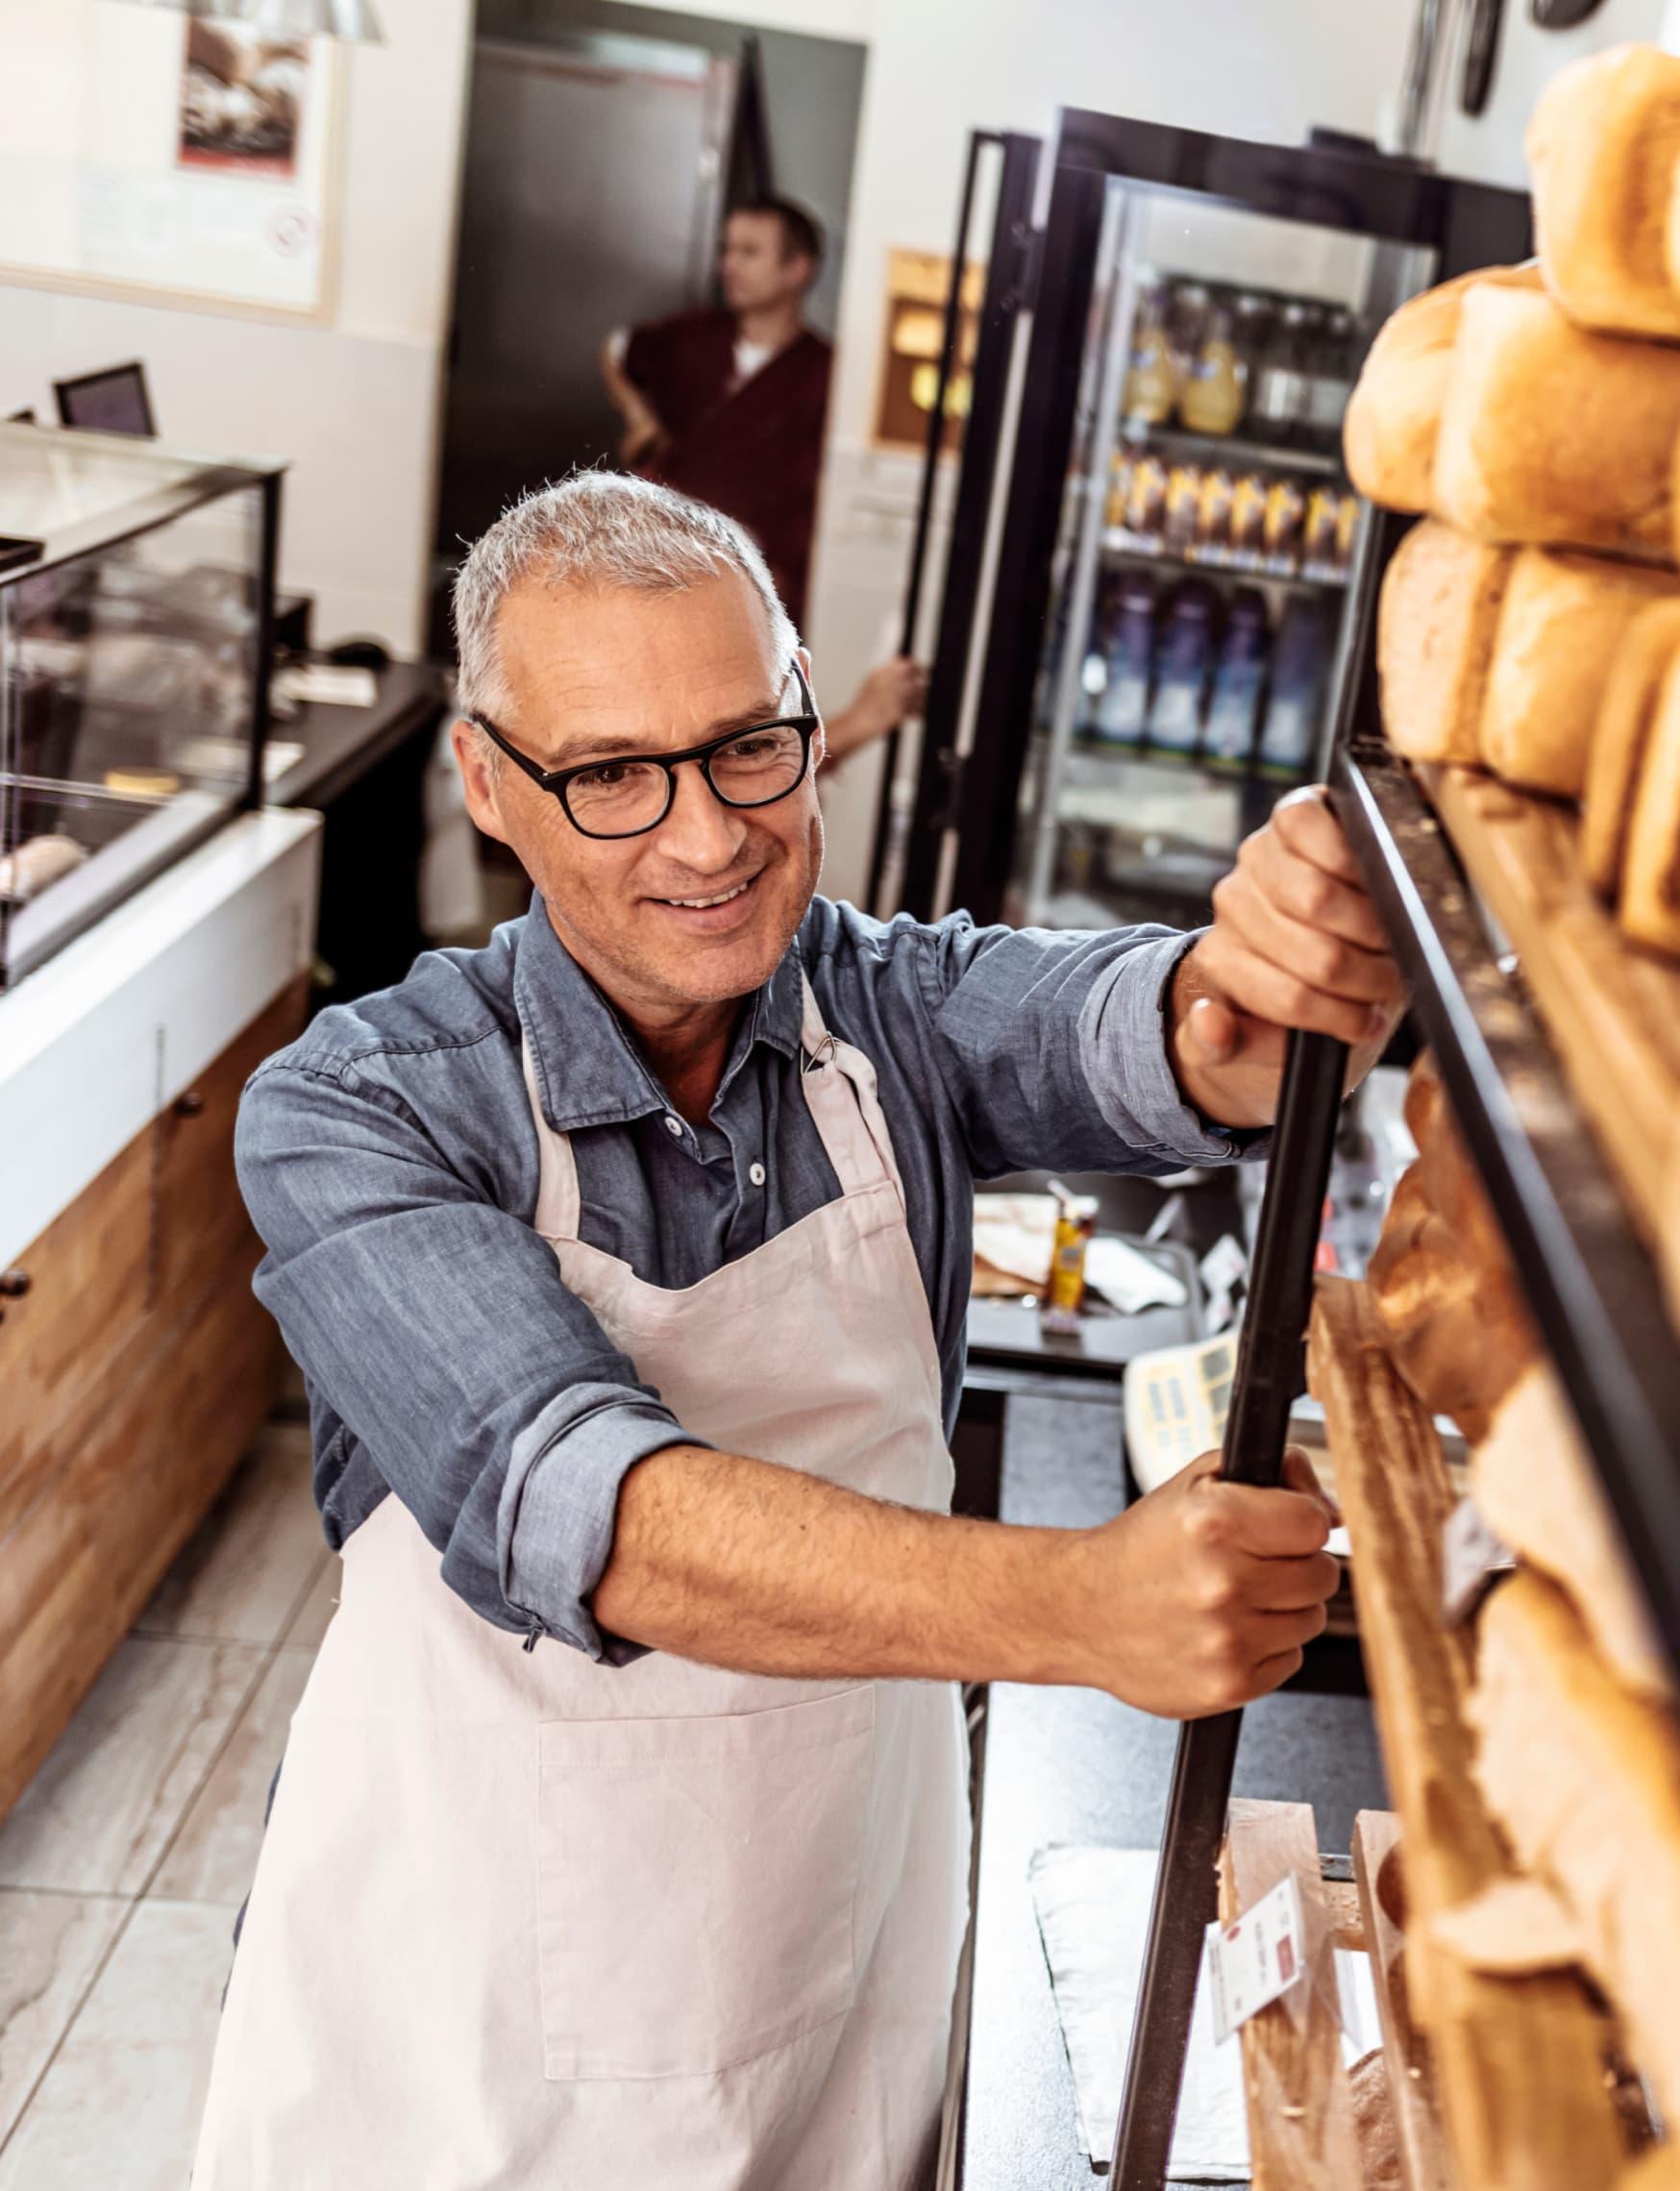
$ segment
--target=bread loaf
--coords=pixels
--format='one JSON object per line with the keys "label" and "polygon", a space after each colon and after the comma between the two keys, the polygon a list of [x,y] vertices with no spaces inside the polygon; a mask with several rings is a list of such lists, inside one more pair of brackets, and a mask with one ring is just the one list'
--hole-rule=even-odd
{"label": "bread loaf", "polygon": [[1424,520],[1406,534],[1384,575],[1378,613],[1377,654],[1382,715],[1387,736],[1396,751],[1414,759],[1471,763],[1480,759],[1479,726],[1495,638],[1513,559],[1511,553],[1467,537],[1435,520]]}
{"label": "bread loaf", "polygon": [[1489,542],[1576,546],[1661,560],[1671,554],[1671,464],[1680,429],[1680,349],[1591,332],[1575,326],[1547,294],[1477,283],[1464,297],[1437,445],[1431,507],[1461,529]]}
{"label": "bread loaf", "polygon": [[1680,603],[1663,603],[1645,607],[1627,629],[1609,664],[1595,717],[1584,790],[1581,857],[1590,883],[1603,898],[1614,900],[1619,884],[1633,802],[1665,677],[1680,653]]}
{"label": "bread loaf", "polygon": [[1522,1866],[1557,1888],[1580,1926],[1587,1967],[1618,2010],[1636,2065],[1645,2072],[1665,2117],[1671,2122],[1680,2106],[1680,1748],[1670,1715],[1625,1691],[1601,1663],[1563,1593],[1533,1573],[1520,1573],[1495,1589],[1480,1616],[1477,1681],[1468,1711],[1480,1742],[1473,1771],[1485,1800]]}
{"label": "bread loaf", "polygon": [[1669,572],[1576,554],[1528,548],[1515,556],[1501,607],[1480,722],[1480,750],[1483,763],[1509,783],[1574,800],[1582,791],[1606,671],[1638,613],[1666,598],[1680,598],[1680,578]]}
{"label": "bread loaf", "polygon": [[1635,940],[1669,953],[1680,953],[1680,676],[1666,675],[1652,716],[1651,726],[1629,813],[1620,888],[1619,920],[1623,931]]}
{"label": "bread loaf", "polygon": [[1495,1412],[1541,1350],[1500,1231],[1445,1100],[1432,1060],[1426,1052],[1417,1063],[1407,1091],[1406,1114],[1421,1153],[1399,1181],[1368,1273],[1369,1292],[1398,1374],[1431,1414],[1450,1416],[1472,1442],[1486,1437]]}
{"label": "bread loaf", "polygon": [[1538,289],[1542,281],[1537,263],[1514,267],[1495,267],[1463,276],[1407,301],[1382,325],[1368,354],[1344,415],[1344,451],[1349,478],[1359,492],[1382,506],[1419,513],[1430,508],[1437,435],[1464,298],[1474,284],[1488,283]]}
{"label": "bread loaf", "polygon": [[1488,1437],[1473,1450],[1470,1485],[1481,1512],[1495,1533],[1519,1556],[1565,1589],[1609,1667],[1633,1691],[1664,1701],[1672,1700],[1669,1675],[1652,1621],[1624,1554],[1590,1456],[1549,1364],[1537,1362],[1529,1366],[1499,1407]]}
{"label": "bread loaf", "polygon": [[1680,159],[1680,61],[1654,46],[1627,44],[1584,57],[1559,71],[1541,93],[1526,134],[1538,247],[1547,289],[1573,321],[1605,332],[1680,340],[1680,291],[1669,275],[1668,221]]}

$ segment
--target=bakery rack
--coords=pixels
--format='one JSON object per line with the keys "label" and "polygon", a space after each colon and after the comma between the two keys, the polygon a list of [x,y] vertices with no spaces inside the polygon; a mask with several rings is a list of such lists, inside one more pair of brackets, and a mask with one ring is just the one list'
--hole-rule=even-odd
{"label": "bakery rack", "polygon": [[[1579,1422],[1671,1664],[1680,1668],[1680,1343],[1671,1316],[1680,1288],[1680,972],[1627,948],[1580,875],[1571,814],[1467,770],[1410,768],[1370,732],[1375,709],[1369,686],[1332,757],[1331,797],[1385,923],[1464,1138],[1506,1239],[1532,1314]],[[1426,1917],[1505,1872],[1500,1843],[1469,1775],[1469,1644],[1442,1616],[1441,1526],[1453,1502],[1431,1422],[1390,1368],[1361,1287],[1328,1281],[1312,1300],[1311,1253],[1346,1050],[1327,1038],[1296,1036],[1290,1048],[1224,1465],[1247,1481],[1276,1480],[1287,1402],[1302,1386],[1301,1337],[1311,1319],[1314,1386],[1326,1407],[1358,1581],[1362,1632],[1415,1908]],[[1406,2183],[1608,2185],[1621,2144],[1617,2091],[1601,2071],[1605,2015],[1573,1973],[1492,1980],[1419,1949],[1436,2056],[1422,2076],[1437,2141],[1445,2119],[1464,2172],[1451,2176],[1443,2147]],[[1204,1927],[1213,1917],[1240,1713],[1185,1728],[1170,1794],[1157,1892],[1111,2179],[1118,2191],[1157,2191],[1164,2182]],[[1404,2007],[1380,1990],[1391,2071],[1421,2054]],[[1298,2072],[1339,2077],[1338,2056]],[[1266,2179],[1316,2186],[1330,2175]]]}

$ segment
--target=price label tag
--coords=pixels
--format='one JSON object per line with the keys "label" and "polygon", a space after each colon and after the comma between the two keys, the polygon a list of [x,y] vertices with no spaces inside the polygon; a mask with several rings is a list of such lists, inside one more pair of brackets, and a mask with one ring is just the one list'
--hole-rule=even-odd
{"label": "price label tag", "polygon": [[1232,1924],[1207,1928],[1207,1964],[1216,2041],[1222,2042],[1258,2012],[1290,1990],[1305,1974],[1304,1930],[1298,1883],[1293,1873]]}

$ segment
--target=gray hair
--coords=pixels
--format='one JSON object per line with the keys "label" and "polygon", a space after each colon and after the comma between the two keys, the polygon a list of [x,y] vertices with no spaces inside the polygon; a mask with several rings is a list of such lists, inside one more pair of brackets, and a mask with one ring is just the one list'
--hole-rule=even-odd
{"label": "gray hair", "polygon": [[[530,493],[506,510],[475,544],[456,576],[452,596],[458,654],[457,704],[461,714],[500,715],[509,705],[498,641],[498,622],[503,603],[522,583],[665,593],[679,591],[732,570],[745,578],[763,604],[775,657],[786,666],[801,642],[759,551],[740,526],[714,508],[640,478],[601,470],[581,470],[561,482]],[[481,741],[493,764],[501,756],[481,731]]]}

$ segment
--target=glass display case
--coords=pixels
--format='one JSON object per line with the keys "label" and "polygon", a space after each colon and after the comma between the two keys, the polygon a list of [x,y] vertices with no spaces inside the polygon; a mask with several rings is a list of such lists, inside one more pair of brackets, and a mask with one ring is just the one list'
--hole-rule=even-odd
{"label": "glass display case", "polygon": [[201,458],[128,438],[10,423],[0,426],[0,989],[9,988],[244,807],[259,803],[267,717],[281,467]]}
{"label": "glass display case", "polygon": [[1283,148],[1071,109],[1062,113],[1042,225],[1030,218],[1030,160],[1004,141],[980,333],[920,753],[899,775],[900,859],[877,858],[875,910],[935,918],[959,905],[984,921],[1085,928],[1157,917],[1186,926],[1206,917],[1212,889],[1281,792],[1321,773],[1350,681],[1376,565],[1376,516],[1353,492],[1340,461],[1342,413],[1374,330],[1409,294],[1465,268],[1526,256],[1527,199],[1342,141]]}

